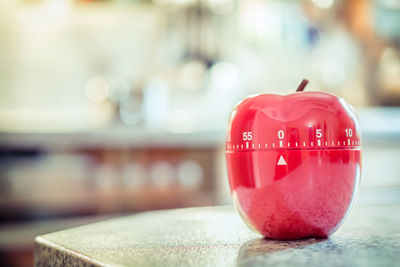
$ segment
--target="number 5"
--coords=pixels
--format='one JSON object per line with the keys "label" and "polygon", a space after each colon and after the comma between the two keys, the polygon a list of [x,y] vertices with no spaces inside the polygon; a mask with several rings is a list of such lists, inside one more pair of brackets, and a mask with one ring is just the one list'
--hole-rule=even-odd
{"label": "number 5", "polygon": [[316,132],[316,136],[317,138],[321,138],[322,136],[322,130],[321,129],[317,129]]}

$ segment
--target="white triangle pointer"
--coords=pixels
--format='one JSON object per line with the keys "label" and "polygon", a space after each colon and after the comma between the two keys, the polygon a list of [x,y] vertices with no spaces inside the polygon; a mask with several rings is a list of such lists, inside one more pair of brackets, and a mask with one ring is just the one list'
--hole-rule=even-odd
{"label": "white triangle pointer", "polygon": [[278,161],[277,165],[287,165],[287,164],[282,155],[281,155]]}

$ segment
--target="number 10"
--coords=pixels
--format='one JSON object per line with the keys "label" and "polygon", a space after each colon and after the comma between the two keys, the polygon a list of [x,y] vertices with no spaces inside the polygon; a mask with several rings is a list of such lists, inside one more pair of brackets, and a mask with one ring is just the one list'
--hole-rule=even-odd
{"label": "number 10", "polygon": [[345,129],[346,137],[352,137],[352,129],[348,128]]}

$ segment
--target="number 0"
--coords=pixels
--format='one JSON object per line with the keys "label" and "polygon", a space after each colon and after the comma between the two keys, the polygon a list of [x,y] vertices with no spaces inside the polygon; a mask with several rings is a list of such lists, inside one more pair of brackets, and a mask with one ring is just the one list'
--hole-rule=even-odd
{"label": "number 0", "polygon": [[279,130],[278,133],[278,137],[279,139],[283,139],[284,137],[284,131],[283,130]]}

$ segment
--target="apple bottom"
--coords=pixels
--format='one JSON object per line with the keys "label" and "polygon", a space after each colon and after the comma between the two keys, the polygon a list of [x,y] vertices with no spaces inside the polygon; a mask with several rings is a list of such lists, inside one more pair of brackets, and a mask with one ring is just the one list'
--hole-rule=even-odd
{"label": "apple bottom", "polygon": [[[266,237],[276,239],[296,239],[308,237],[326,237],[335,231],[340,226],[353,204],[356,196],[360,177],[360,163],[361,159],[360,150],[347,150],[333,149],[331,150],[297,150],[273,151],[227,152],[226,157],[231,190],[235,204],[245,221],[254,229]],[[282,155],[284,162],[280,159]]]}

